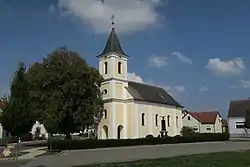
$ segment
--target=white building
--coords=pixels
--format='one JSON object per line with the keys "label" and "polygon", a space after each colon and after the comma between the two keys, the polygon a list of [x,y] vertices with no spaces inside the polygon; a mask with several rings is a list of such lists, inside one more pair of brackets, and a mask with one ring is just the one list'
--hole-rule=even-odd
{"label": "white building", "polygon": [[244,127],[246,112],[249,111],[250,111],[250,99],[246,99],[248,100],[243,100],[231,101],[230,104],[228,114],[228,130],[231,138],[245,137],[249,136],[249,130],[245,129],[245,125]]}

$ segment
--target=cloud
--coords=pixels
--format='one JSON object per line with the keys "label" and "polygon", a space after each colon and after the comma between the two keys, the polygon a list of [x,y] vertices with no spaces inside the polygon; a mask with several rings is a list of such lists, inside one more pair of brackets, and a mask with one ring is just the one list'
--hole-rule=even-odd
{"label": "cloud", "polygon": [[148,62],[149,66],[154,67],[161,68],[167,65],[170,65],[173,57],[174,59],[175,57],[181,62],[188,64],[192,64],[192,60],[189,58],[183,55],[179,52],[174,52],[170,55],[172,56],[160,56],[154,55],[148,58]]}
{"label": "cloud", "polygon": [[111,17],[114,13],[117,19],[115,20],[116,28],[120,33],[130,33],[143,30],[152,27],[154,27],[160,24],[163,18],[160,14],[157,9],[162,6],[165,5],[164,0],[104,0],[102,3],[102,0],[58,0],[58,7],[63,15],[70,15],[74,16],[78,18],[91,28],[96,34],[106,33],[110,31],[111,23]]}
{"label": "cloud", "polygon": [[177,57],[178,60],[184,63],[191,64],[192,64],[192,60],[189,58],[185,56],[178,52],[173,52],[172,55],[173,56]]}
{"label": "cloud", "polygon": [[49,5],[48,9],[50,13],[55,13],[56,11],[56,7],[55,6],[51,4],[52,5]]}
{"label": "cloud", "polygon": [[137,75],[133,72],[132,73],[128,73],[128,75],[127,76],[129,81],[132,81],[142,83],[144,82],[142,78],[143,77],[141,77]]}
{"label": "cloud", "polygon": [[233,85],[229,87],[232,88],[236,88],[234,89],[244,88],[249,89],[250,87],[250,80],[240,80],[240,83],[237,85]]}
{"label": "cloud", "polygon": [[154,55],[154,56],[149,57],[148,62],[149,66],[154,67],[161,68],[169,64],[168,59],[170,59],[166,56],[158,56]]}
{"label": "cloud", "polygon": [[172,86],[167,85],[162,83],[156,83],[153,81],[144,81],[142,77],[137,75],[133,72],[132,73],[128,73],[128,80],[131,81],[147,84],[163,88],[164,89],[170,94],[175,97],[179,96],[182,93],[186,90],[186,87],[182,85]]}
{"label": "cloud", "polygon": [[200,92],[204,92],[208,90],[208,88],[204,86],[201,86],[199,89]]}
{"label": "cloud", "polygon": [[245,69],[244,61],[240,58],[236,58],[231,60],[223,61],[218,58],[212,58],[214,59],[209,59],[208,63],[205,67],[212,71],[213,71],[215,75],[220,76],[229,76],[241,74]]}

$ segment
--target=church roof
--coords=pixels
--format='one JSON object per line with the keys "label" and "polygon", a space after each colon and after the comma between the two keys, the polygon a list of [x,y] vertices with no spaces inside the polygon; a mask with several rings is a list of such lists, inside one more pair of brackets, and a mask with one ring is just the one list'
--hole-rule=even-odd
{"label": "church roof", "polygon": [[128,84],[128,90],[131,95],[135,100],[144,101],[155,103],[165,104],[169,105],[183,108],[183,106],[178,103],[173,97],[166,92],[163,88],[149,85],[135,82],[129,81]]}
{"label": "church roof", "polygon": [[111,31],[108,39],[104,49],[101,54],[96,57],[99,57],[109,53],[115,53],[125,56],[127,56],[122,49],[116,33],[114,28],[113,27]]}

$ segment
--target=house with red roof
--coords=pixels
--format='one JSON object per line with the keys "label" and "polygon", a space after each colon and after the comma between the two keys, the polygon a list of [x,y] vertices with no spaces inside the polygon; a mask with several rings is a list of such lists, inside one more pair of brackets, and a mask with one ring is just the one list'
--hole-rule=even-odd
{"label": "house with red roof", "polygon": [[197,112],[193,112],[185,111],[184,110],[182,119],[183,121],[183,126],[190,127],[194,129],[196,133],[221,133],[224,131],[222,119],[218,111],[211,111]]}

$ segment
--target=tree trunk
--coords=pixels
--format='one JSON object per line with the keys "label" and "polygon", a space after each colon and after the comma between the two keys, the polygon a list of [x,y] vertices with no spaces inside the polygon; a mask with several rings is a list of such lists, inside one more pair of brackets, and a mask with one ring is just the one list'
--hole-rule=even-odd
{"label": "tree trunk", "polygon": [[52,147],[53,143],[53,134],[51,133],[48,134],[49,136],[48,135],[49,139],[48,138],[49,142],[49,149],[50,153],[53,149]]}
{"label": "tree trunk", "polygon": [[67,140],[71,140],[72,138],[71,139],[71,135],[68,131],[66,134],[66,138]]}

